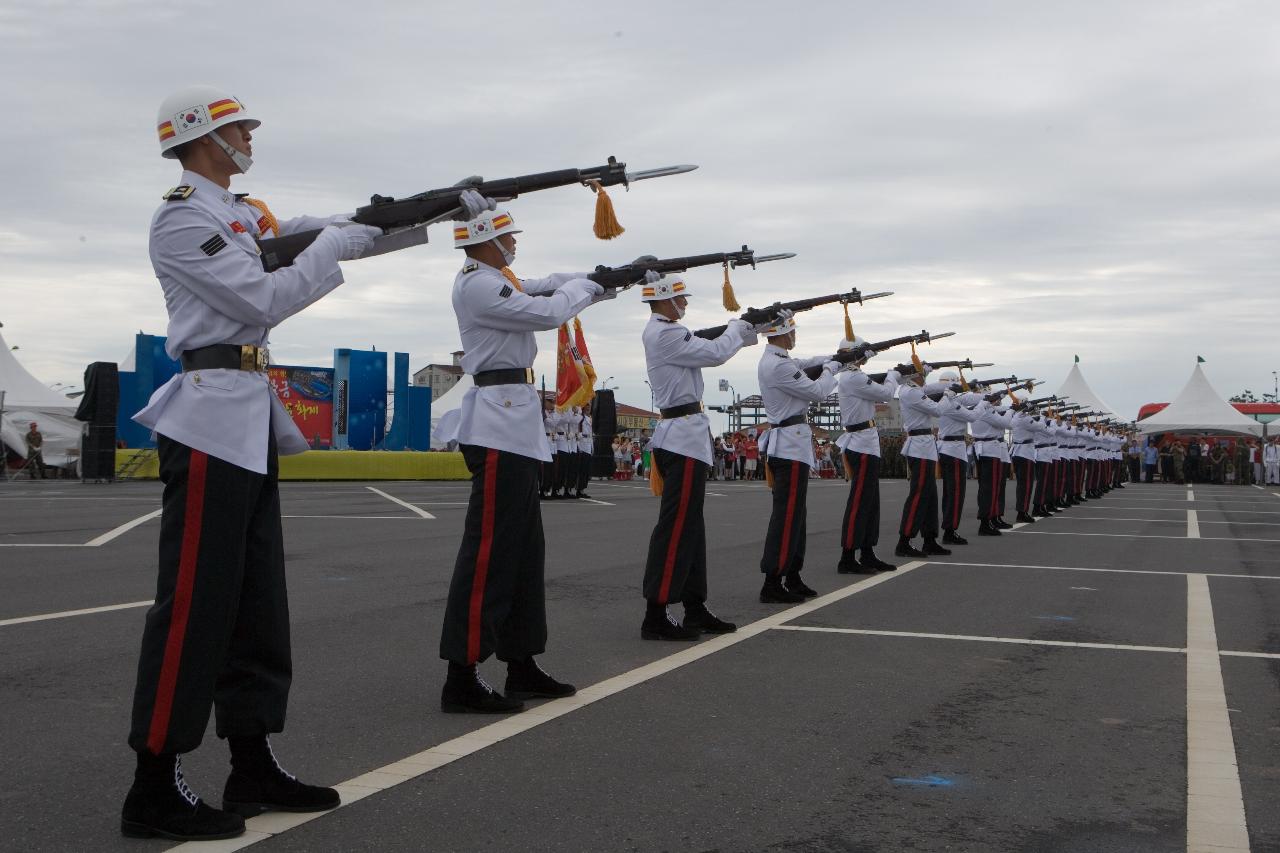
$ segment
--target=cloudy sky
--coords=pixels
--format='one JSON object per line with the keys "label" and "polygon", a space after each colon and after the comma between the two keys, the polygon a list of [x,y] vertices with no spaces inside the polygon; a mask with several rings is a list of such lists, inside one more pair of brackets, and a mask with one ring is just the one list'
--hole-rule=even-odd
{"label": "cloudy sky", "polygon": [[[639,254],[683,255],[735,248],[799,252],[799,258],[734,277],[744,306],[856,287],[897,292],[854,313],[855,330],[873,340],[927,328],[960,333],[935,349],[939,358],[971,357],[1058,385],[1077,353],[1095,390],[1123,415],[1176,395],[1200,354],[1219,392],[1271,391],[1276,358],[1280,112],[1280,6],[1269,2],[774,2],[272,3],[243,8],[223,2],[0,2],[0,172],[7,202],[0,210],[0,322],[25,365],[43,381],[77,383],[89,361],[123,359],[137,330],[164,334],[167,315],[145,251],[149,217],[179,173],[159,156],[154,130],[157,104],[172,90],[191,81],[225,86],[264,121],[254,140],[255,167],[232,187],[265,198],[280,216],[348,211],[376,193],[404,195],[476,173],[491,177],[602,163],[611,154],[637,168],[696,162],[699,171],[613,194],[626,235],[606,244],[591,237],[592,197],[584,188],[564,188],[520,199],[510,206],[525,231],[516,270],[525,277],[625,261]],[[346,285],[273,332],[273,352],[280,363],[329,364],[335,346],[409,351],[414,370],[459,348],[448,296],[460,257],[439,225],[424,248],[346,264]],[[639,334],[647,313],[633,292],[582,315],[601,378],[615,375],[621,401],[648,404]],[[801,352],[829,351],[841,335],[841,314],[831,307],[801,316]],[[754,392],[757,348],[707,373],[708,403],[725,402],[714,380],[727,377],[742,394]],[[718,269],[689,277],[698,294],[687,319],[695,327],[721,323]],[[537,367],[554,382],[554,338],[547,333]]]}

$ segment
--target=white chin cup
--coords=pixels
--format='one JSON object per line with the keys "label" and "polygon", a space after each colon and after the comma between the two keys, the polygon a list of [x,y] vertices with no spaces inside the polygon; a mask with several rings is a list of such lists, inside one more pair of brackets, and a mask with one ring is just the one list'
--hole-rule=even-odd
{"label": "white chin cup", "polygon": [[232,146],[214,129],[208,134],[218,146],[222,149],[238,168],[241,173],[247,173],[252,165],[252,158],[236,149]]}
{"label": "white chin cup", "polygon": [[502,256],[505,262],[508,266],[514,261],[515,253],[508,250],[498,237],[495,237],[492,241]]}

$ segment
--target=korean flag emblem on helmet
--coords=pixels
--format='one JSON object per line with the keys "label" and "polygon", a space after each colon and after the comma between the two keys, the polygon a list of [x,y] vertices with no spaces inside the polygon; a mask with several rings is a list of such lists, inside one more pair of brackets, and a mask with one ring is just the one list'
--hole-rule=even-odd
{"label": "korean flag emblem on helmet", "polygon": [[652,302],[670,299],[680,296],[688,297],[690,293],[682,277],[673,273],[662,277],[659,281],[652,285],[644,285],[641,292],[642,302]]}

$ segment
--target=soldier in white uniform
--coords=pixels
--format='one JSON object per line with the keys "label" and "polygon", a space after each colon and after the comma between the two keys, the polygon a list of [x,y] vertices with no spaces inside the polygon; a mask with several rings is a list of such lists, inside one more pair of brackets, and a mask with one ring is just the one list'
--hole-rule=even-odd
{"label": "soldier in white uniform", "polygon": [[1265,486],[1280,483],[1280,438],[1274,438],[1264,446],[1262,459],[1265,470]]}
{"label": "soldier in white uniform", "polygon": [[[926,389],[922,386],[930,369],[926,363],[913,373],[904,366],[898,368],[900,374],[911,373],[906,382],[900,386],[898,394],[906,438],[901,453],[907,458],[909,471],[909,491],[904,505],[895,555],[903,557],[944,556],[952,553],[937,543],[939,521],[937,487],[933,472],[938,458],[937,445],[933,433],[933,422],[939,413],[939,404],[926,395],[932,393],[946,397],[950,392],[942,388]],[[918,534],[923,534],[923,546],[920,550],[913,547],[910,540]]]}
{"label": "soldier in white uniform", "polygon": [[[796,345],[796,326],[792,316],[780,319],[763,332],[768,341],[758,366],[758,381],[770,426],[760,444],[772,481],[772,509],[760,565],[764,580],[760,594],[761,603],[794,603],[818,594],[801,579],[806,547],[807,491],[810,470],[814,465],[812,430],[805,419],[809,405],[822,402],[834,391],[837,383],[836,374],[843,366],[825,355],[797,360],[788,353]],[[824,368],[817,379],[810,379],[805,372],[810,367]]]}
{"label": "soldier in white uniform", "polygon": [[1056,427],[1048,409],[1036,416],[1039,429],[1033,444],[1035,460],[1035,482],[1032,517],[1047,517],[1057,513],[1055,493],[1056,489],[1056,464],[1057,454]]}
{"label": "soldier in white uniform", "polygon": [[[496,210],[455,228],[455,247],[465,249],[468,259],[455,280],[452,298],[464,353],[460,364],[475,382],[461,403],[456,438],[473,479],[464,530],[450,586],[440,644],[440,657],[448,662],[448,675],[440,701],[445,712],[505,713],[521,710],[525,698],[550,698],[572,695],[576,689],[545,674],[534,658],[544,652],[547,635],[544,596],[544,542],[538,495],[539,466],[551,458],[531,370],[537,350],[534,332],[555,329],[594,302],[615,295],[580,273],[555,274],[543,279],[518,279],[511,270],[518,230],[509,212]],[[476,665],[494,654],[508,665],[504,697],[480,678]]]}
{"label": "soldier in white uniform", "polygon": [[[897,569],[894,565],[879,559],[873,551],[878,539],[880,519],[880,493],[879,489],[880,447],[878,431],[874,422],[875,403],[891,400],[896,392],[901,378],[896,370],[888,371],[883,382],[875,382],[861,370],[862,363],[875,355],[869,351],[861,362],[850,364],[839,372],[837,381],[843,431],[836,443],[843,455],[843,462],[850,488],[841,528],[841,556],[837,569],[841,573],[867,573]],[[853,340],[842,340],[839,350],[850,350],[866,342],[858,336]]]}
{"label": "soldier in white uniform", "polygon": [[1004,484],[1007,480],[1009,453],[1005,440],[1005,431],[1013,427],[1012,417],[1008,410],[994,407],[1005,396],[1001,393],[993,393],[985,398],[990,405],[981,418],[973,423],[972,429],[978,456],[978,475],[977,516],[980,521],[979,536],[997,536],[1011,525],[1003,521],[1004,503]]}
{"label": "soldier in white uniform", "polygon": [[[135,777],[122,811],[122,832],[131,836],[182,839],[228,838],[244,832],[243,816],[269,809],[320,811],[340,803],[336,790],[301,784],[278,765],[267,737],[283,728],[292,675],[276,455],[302,452],[309,447],[268,385],[266,346],[271,329],[343,283],[339,262],[373,251],[425,242],[425,228],[380,247],[382,232],[339,216],[276,221],[262,204],[230,193],[230,179],[251,166],[251,131],[260,125],[237,98],[210,86],[186,88],[162,102],[157,127],[162,155],[183,165],[181,185],[167,193],[151,224],[149,253],[169,314],[167,353],[182,363],[182,372],[156,391],[135,420],[156,434],[163,493],[156,598],[146,615],[128,744],[138,753]],[[208,807],[184,782],[178,755],[198,747],[214,707],[217,735],[229,741],[232,771],[223,790],[223,811]],[[254,238],[323,228],[318,237],[289,267],[266,273]],[[466,201],[476,209],[489,203],[472,192]]]}
{"label": "soldier in white uniform", "polygon": [[[706,541],[703,510],[707,472],[713,460],[709,420],[702,408],[703,379],[700,368],[722,365],[744,346],[756,343],[756,330],[743,320],[731,320],[723,334],[711,341],[696,336],[678,321],[683,318],[690,290],[680,275],[669,275],[643,287],[641,299],[650,305],[651,316],[642,334],[648,376],[661,417],[650,444],[654,470],[661,480],[661,504],[648,549],[642,592],[648,604],[641,628],[641,638],[652,640],[690,640],[707,633],[729,633],[737,626],[715,616],[706,606],[707,588]],[[666,608],[675,600],[684,605],[684,623],[676,623]]]}
{"label": "soldier in white uniform", "polygon": [[586,493],[590,478],[594,448],[594,440],[592,428],[592,420],[587,409],[581,408],[577,429],[577,476],[575,496],[579,498],[587,498],[591,497]]}
{"label": "soldier in white uniform", "polygon": [[1016,500],[1017,522],[1034,523],[1033,509],[1039,510],[1038,502],[1033,508],[1033,494],[1038,488],[1040,479],[1037,475],[1037,449],[1046,431],[1041,417],[1030,410],[1018,410],[1013,415],[1011,446],[1012,462],[1017,483]]}
{"label": "soldier in white uniform", "polygon": [[944,544],[967,544],[967,540],[958,534],[967,485],[968,463],[968,449],[966,443],[969,425],[980,418],[990,406],[975,392],[962,390],[960,385],[961,377],[958,370],[947,368],[930,377],[931,382],[951,390],[955,397],[943,397],[939,399],[938,461],[943,487],[941,514],[942,540]]}
{"label": "soldier in white uniform", "polygon": [[575,426],[576,416],[573,411],[567,409],[556,413],[555,431],[556,478],[552,491],[552,498],[571,498],[570,485],[576,482],[576,460],[577,446]]}

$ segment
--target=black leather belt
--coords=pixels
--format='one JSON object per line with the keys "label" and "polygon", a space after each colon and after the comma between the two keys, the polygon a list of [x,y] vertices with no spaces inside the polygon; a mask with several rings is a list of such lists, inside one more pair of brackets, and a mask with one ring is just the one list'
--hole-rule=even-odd
{"label": "black leather belt", "polygon": [[474,386],[481,387],[508,384],[534,384],[534,372],[530,367],[520,369],[498,369],[479,372],[473,375]]}
{"label": "black leather belt", "polygon": [[1012,442],[1015,445],[1019,445],[1030,444],[1034,439],[1025,439]]}
{"label": "black leather belt", "polygon": [[682,417],[690,415],[699,414],[704,410],[701,402],[693,402],[672,407],[660,409],[660,414],[663,419],[668,419]]}
{"label": "black leather belt", "polygon": [[941,441],[963,441],[966,436],[964,435],[955,435],[953,436],[945,436],[941,437]]}
{"label": "black leather belt", "polygon": [[267,348],[249,345],[218,344],[185,351],[181,353],[181,365],[184,372],[206,369],[228,369],[265,373],[269,356]]}
{"label": "black leather belt", "polygon": [[1043,449],[1057,446],[1054,444],[1036,444],[1035,447],[1037,449]]}
{"label": "black leather belt", "polygon": [[845,426],[845,431],[851,433],[859,432],[873,427],[874,425],[873,421],[868,420]]}
{"label": "black leather belt", "polygon": [[781,428],[805,423],[805,414],[799,414],[785,419],[778,423],[772,423],[770,424],[772,428]]}
{"label": "black leather belt", "polygon": [[918,429],[909,430],[907,434],[910,437],[926,435],[932,435],[932,429],[928,428]]}

